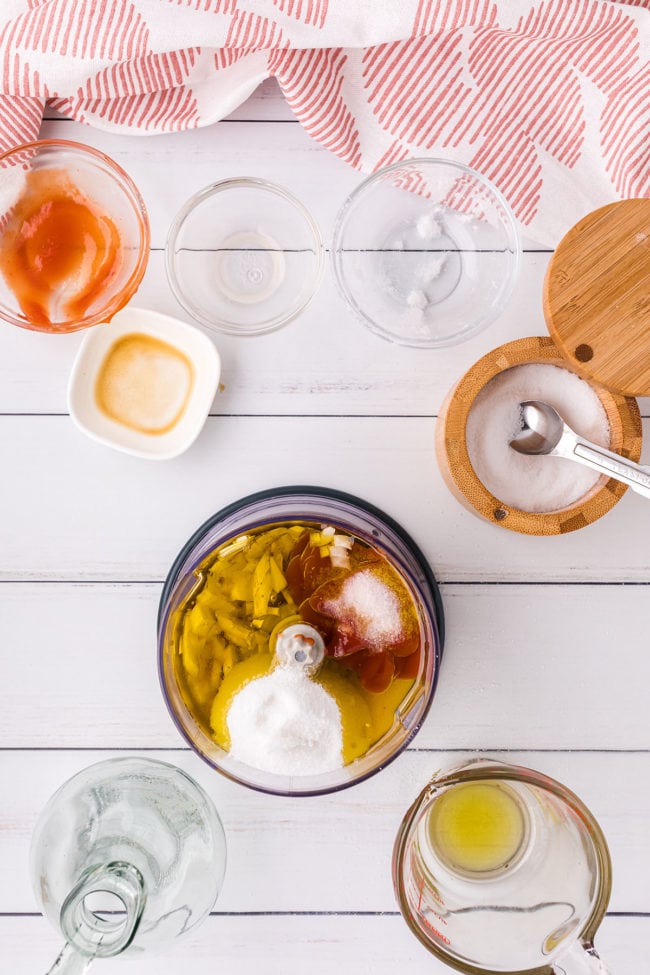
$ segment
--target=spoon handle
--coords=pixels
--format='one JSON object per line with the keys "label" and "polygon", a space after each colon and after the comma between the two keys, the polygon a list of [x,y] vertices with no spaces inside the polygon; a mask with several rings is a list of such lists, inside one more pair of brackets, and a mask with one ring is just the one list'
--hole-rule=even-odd
{"label": "spoon handle", "polygon": [[556,453],[560,456],[568,457],[626,484],[635,491],[645,497],[650,499],[650,468],[644,467],[626,459],[620,455],[592,443],[584,440],[572,433],[565,431],[559,443],[552,453]]}

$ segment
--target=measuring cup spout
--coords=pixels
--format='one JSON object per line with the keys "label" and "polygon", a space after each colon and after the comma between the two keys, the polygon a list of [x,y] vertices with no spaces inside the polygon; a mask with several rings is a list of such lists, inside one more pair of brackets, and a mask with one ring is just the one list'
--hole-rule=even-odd
{"label": "measuring cup spout", "polygon": [[577,942],[552,966],[553,975],[610,975],[610,971],[601,960],[592,943],[588,942]]}

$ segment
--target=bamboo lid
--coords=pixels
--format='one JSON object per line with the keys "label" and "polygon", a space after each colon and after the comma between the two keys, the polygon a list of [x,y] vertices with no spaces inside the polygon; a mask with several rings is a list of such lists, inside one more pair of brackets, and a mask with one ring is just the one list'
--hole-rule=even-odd
{"label": "bamboo lid", "polygon": [[650,199],[628,199],[608,205],[589,214],[572,228],[560,242],[549,265],[543,288],[543,305],[546,322],[552,339],[577,373],[615,392],[630,396],[650,396]]}

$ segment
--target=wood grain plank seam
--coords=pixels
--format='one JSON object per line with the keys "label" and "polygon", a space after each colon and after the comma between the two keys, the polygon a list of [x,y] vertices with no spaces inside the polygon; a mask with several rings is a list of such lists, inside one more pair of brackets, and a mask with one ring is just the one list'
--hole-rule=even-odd
{"label": "wood grain plank seam", "polygon": [[[210,411],[207,418],[218,419],[230,418],[235,419],[315,419],[328,420],[332,419],[357,420],[434,420],[438,419],[438,414],[391,413],[386,414],[376,413],[372,414],[360,413],[302,413],[298,414],[286,413],[223,413]],[[0,417],[55,418],[69,417],[69,413],[36,411],[31,412],[19,411],[14,412],[6,411],[0,411]],[[641,412],[641,419],[650,419],[650,412]]]}
{"label": "wood grain plank seam", "polygon": [[[401,754],[443,755],[454,754],[465,755],[469,752],[481,754],[491,754],[498,752],[503,755],[507,754],[564,755],[650,755],[650,748],[533,748],[529,746],[516,747],[496,745],[489,746],[458,748],[419,748],[408,746]],[[8,745],[0,745],[0,755],[7,752],[175,752],[193,754],[193,750],[187,746],[178,745]]]}
{"label": "wood grain plank seam", "polygon": [[[439,587],[513,587],[517,586],[528,587],[585,587],[612,588],[623,587],[634,588],[650,586],[650,580],[612,580],[606,581],[568,580],[450,580],[436,578]],[[32,578],[14,577],[0,577],[0,585],[60,585],[92,587],[157,587],[164,584],[164,579],[116,579],[56,578],[36,577]]]}
{"label": "wood grain plank seam", "polygon": [[[344,910],[338,911],[330,910],[328,911],[230,911],[226,912],[216,911],[211,911],[208,916],[213,917],[249,917],[253,918],[262,917],[401,917],[400,911],[363,911]],[[628,911],[607,911],[606,918],[650,918],[650,912]],[[0,911],[0,920],[15,918],[44,918],[40,912],[6,912]]]}

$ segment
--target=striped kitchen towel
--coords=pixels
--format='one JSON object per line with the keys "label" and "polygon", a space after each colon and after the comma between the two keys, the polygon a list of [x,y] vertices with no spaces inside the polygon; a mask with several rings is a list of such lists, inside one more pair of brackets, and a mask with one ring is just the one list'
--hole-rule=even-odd
{"label": "striped kitchen towel", "polygon": [[5,148],[36,138],[45,103],[76,119],[101,128],[147,134],[174,131],[214,123],[246,99],[263,79],[274,75],[297,118],[314,139],[363,172],[419,154],[454,159],[478,170],[499,185],[530,237],[551,244],[584,213],[616,198],[650,195],[650,0],[2,0],[0,15],[0,147]]}

